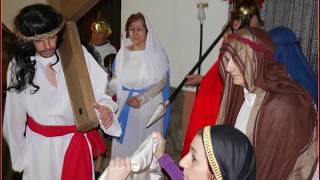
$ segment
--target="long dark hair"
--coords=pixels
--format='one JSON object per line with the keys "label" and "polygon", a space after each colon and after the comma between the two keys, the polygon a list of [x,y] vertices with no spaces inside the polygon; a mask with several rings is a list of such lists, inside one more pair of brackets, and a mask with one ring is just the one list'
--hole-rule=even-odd
{"label": "long dark hair", "polygon": [[[41,34],[49,32],[56,28],[61,24],[63,20],[62,15],[50,6],[42,4],[35,4],[23,8],[15,18],[14,22],[16,30],[25,36],[30,37]],[[33,82],[36,70],[36,64],[35,60],[31,60],[30,57],[36,55],[36,50],[34,46],[32,41],[26,41],[19,38],[15,44],[14,61],[11,61],[12,65],[10,70],[11,72],[11,77],[10,83],[7,90],[15,90],[16,92],[20,92],[26,89],[30,85],[35,88],[29,93],[34,94],[41,88]],[[57,35],[57,49],[62,41],[62,30]],[[59,61],[58,57],[55,64]]]}

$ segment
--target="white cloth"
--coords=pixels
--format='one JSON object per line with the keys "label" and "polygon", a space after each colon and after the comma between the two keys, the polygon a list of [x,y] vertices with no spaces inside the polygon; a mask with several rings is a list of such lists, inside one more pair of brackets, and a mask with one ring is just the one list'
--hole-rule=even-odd
{"label": "white cloth", "polygon": [[[119,109],[118,113],[120,113],[128,96],[128,91],[121,90],[124,85],[126,88],[141,89],[145,89],[158,82],[162,79],[166,77],[166,74],[169,70],[169,62],[166,54],[160,43],[147,18],[145,16],[146,25],[148,30],[146,42],[145,50],[138,52],[129,51],[127,47],[132,44],[129,39],[123,39],[121,47],[116,57],[115,64],[115,77],[112,84],[116,85],[117,97],[117,101]],[[162,132],[163,126],[163,119],[160,120],[151,127],[147,129],[145,126],[151,117],[158,104],[163,101],[163,96],[161,92],[148,102],[144,104],[138,109],[130,108],[128,118],[128,120],[122,145],[119,143],[117,139],[114,139],[112,145],[112,152],[111,154],[112,158],[119,156],[121,157],[130,156],[149,135],[154,131]],[[132,61],[137,61],[128,67],[127,63]],[[129,74],[132,74],[131,78],[127,79]],[[133,96],[138,95],[134,91]],[[136,67],[140,64],[140,67]]]}
{"label": "white cloth", "polygon": [[136,77],[138,72],[146,71],[142,68],[143,66],[144,51],[130,51],[129,58],[124,60],[125,61],[124,66],[125,72],[124,70],[122,74],[123,78],[123,82],[127,87],[138,88],[143,86],[143,81],[137,81],[137,79]]}
{"label": "white cloth", "polygon": [[319,164],[318,164],[315,172],[312,178],[312,180],[319,180]]}
{"label": "white cloth", "polygon": [[256,94],[254,94],[250,93],[247,89],[244,88],[244,97],[245,99],[238,114],[235,124],[235,128],[236,128],[245,134],[246,134],[246,130],[250,114],[251,113],[254,102],[255,102]]}
{"label": "white cloth", "polygon": [[[56,62],[56,56],[45,58],[38,55],[30,58],[36,60],[36,71],[33,83],[41,87],[34,95],[29,92],[35,88],[29,86],[28,88],[20,93],[12,92],[7,92],[4,116],[3,129],[3,134],[5,139],[9,146],[12,164],[14,170],[19,172],[23,171],[23,179],[38,180],[42,179],[51,180],[57,180],[61,179],[61,174],[64,157],[64,155],[73,134],[69,134],[57,137],[45,137],[30,130],[26,125],[26,115],[29,114],[34,120],[43,125],[75,125],[74,116],[66,84],[62,66],[60,61],[52,67],[56,71],[57,87],[52,86],[48,80],[46,74],[46,66],[50,63]],[[110,97],[104,94],[104,90],[107,82],[107,75],[88,52],[84,47],[83,50],[91,82],[96,100],[99,103],[107,106],[116,112],[117,106]],[[122,132],[115,115],[112,127],[105,132],[117,136]],[[8,84],[10,81],[10,68],[13,66],[10,64],[8,70]],[[25,129],[27,134],[24,135]],[[91,176],[94,178],[94,174]]]}
{"label": "white cloth", "polygon": [[[133,174],[129,175],[128,179],[131,179],[129,178],[135,179],[135,174],[139,174],[144,172],[147,171],[151,172],[149,177],[145,177],[145,179],[149,179],[152,180],[161,178],[161,168],[158,162],[154,156],[158,142],[155,134],[152,134],[145,140],[133,154],[130,158],[131,168],[131,172],[132,170]],[[106,180],[106,176],[108,172],[108,168],[106,168],[103,173],[98,179],[99,180]]]}
{"label": "white cloth", "polygon": [[103,45],[99,46],[94,45],[94,47],[93,45],[95,51],[99,54],[101,62],[101,64],[104,68],[104,59],[107,55],[112,54],[116,54],[117,52],[117,51],[113,45],[108,41]]}

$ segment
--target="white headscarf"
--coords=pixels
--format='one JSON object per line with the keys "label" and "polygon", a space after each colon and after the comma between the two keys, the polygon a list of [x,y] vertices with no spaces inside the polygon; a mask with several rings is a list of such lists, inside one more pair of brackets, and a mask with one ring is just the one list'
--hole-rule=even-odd
{"label": "white headscarf", "polygon": [[[143,85],[139,89],[146,88],[156,83],[165,77],[166,73],[169,69],[169,63],[168,58],[158,38],[146,16],[144,14],[144,17],[148,32],[147,33],[146,43],[144,53],[144,57],[142,65],[143,65],[142,70],[137,76],[137,80],[140,81],[138,84]],[[124,59],[128,57],[127,53],[129,53],[128,46],[132,45],[131,39],[125,37],[122,41],[121,47],[116,57],[115,73],[117,80],[118,88],[118,92],[120,92],[124,81],[122,76],[123,74]]]}

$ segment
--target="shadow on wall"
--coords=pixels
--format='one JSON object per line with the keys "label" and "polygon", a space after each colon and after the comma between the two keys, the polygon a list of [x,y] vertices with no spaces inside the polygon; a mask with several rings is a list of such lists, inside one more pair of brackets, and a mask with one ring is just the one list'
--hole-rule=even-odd
{"label": "shadow on wall", "polygon": [[119,49],[120,45],[121,23],[121,1],[117,0],[103,0],[105,1],[100,1],[82,17],[77,21],[77,25],[79,32],[80,39],[82,44],[86,44],[89,42],[91,33],[90,29],[91,27],[91,23],[96,19],[103,19],[107,20],[110,24],[112,31],[112,33],[110,37],[109,36],[110,43],[116,47],[116,49]]}

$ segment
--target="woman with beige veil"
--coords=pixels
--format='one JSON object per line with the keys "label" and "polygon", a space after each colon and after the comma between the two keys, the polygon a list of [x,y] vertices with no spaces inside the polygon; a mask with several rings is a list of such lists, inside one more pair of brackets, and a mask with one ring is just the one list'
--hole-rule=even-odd
{"label": "woman with beige veil", "polygon": [[221,49],[223,55],[223,59],[220,64],[220,71],[224,84],[224,88],[221,105],[217,121],[220,124],[232,125],[240,130],[248,136],[255,150],[257,171],[256,177],[260,180],[269,179],[311,179],[317,165],[317,115],[312,104],[312,100],[308,93],[290,77],[284,68],[273,60],[274,54],[274,47],[271,39],[265,31],[257,28],[247,28],[239,31],[229,36],[228,39]]}

